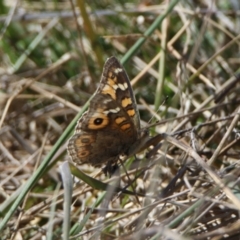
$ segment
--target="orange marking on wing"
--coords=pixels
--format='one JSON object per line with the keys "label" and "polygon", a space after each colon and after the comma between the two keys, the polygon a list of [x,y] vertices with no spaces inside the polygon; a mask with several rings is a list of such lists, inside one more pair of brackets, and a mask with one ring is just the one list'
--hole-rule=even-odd
{"label": "orange marking on wing", "polygon": [[77,151],[77,157],[78,157],[80,161],[78,161],[78,164],[82,164],[89,161],[90,151],[83,147],[81,148]]}
{"label": "orange marking on wing", "polygon": [[109,94],[115,101],[116,99],[116,92],[113,88],[108,85],[105,85],[102,90],[101,93],[103,94],[107,94],[105,95]]}
{"label": "orange marking on wing", "polygon": [[77,153],[78,157],[82,160],[81,158],[87,157],[90,153],[88,150],[84,149],[80,149]]}
{"label": "orange marking on wing", "polygon": [[[112,70],[113,70],[112,68],[111,71],[108,72],[108,76],[109,78],[113,78],[113,76],[116,76],[115,75]],[[116,77],[114,77],[115,78],[116,80]]]}
{"label": "orange marking on wing", "polygon": [[113,79],[109,78],[107,80],[107,84],[111,86],[117,85],[116,84],[116,78]]}
{"label": "orange marking on wing", "polygon": [[132,102],[131,98],[124,98],[121,103],[122,104],[122,108],[123,106],[124,108],[127,107],[127,106],[132,104]]}
{"label": "orange marking on wing", "polygon": [[84,146],[89,145],[95,141],[96,140],[92,137],[87,135],[81,135],[80,137],[76,139],[75,143],[76,147],[80,147]]}
{"label": "orange marking on wing", "polygon": [[115,123],[118,125],[125,121],[127,119],[124,117],[119,117],[115,119]]}
{"label": "orange marking on wing", "polygon": [[[104,110],[102,109],[97,109],[96,113],[92,115],[92,116],[89,121],[88,125],[88,129],[92,130],[96,130],[101,129],[107,126],[109,122],[109,118],[103,113],[100,113]],[[98,125],[97,121],[101,121]]]}
{"label": "orange marking on wing", "polygon": [[133,117],[135,114],[135,110],[133,109],[129,110],[127,112],[130,117]]}
{"label": "orange marking on wing", "polygon": [[122,124],[121,128],[124,132],[125,130],[130,128],[132,126],[128,123],[123,125]]}

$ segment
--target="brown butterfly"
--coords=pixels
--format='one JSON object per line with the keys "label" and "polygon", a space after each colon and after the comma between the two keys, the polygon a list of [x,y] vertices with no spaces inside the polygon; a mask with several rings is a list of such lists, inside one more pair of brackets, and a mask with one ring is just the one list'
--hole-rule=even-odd
{"label": "brown butterfly", "polygon": [[119,62],[115,57],[109,57],[104,66],[100,84],[91,101],[88,111],[84,113],[78,122],[74,134],[70,139],[68,143],[68,152],[72,159],[76,164],[81,164],[88,163],[94,166],[98,167],[104,164],[110,165],[115,164],[118,160],[120,155],[130,155],[143,146],[149,138],[146,131],[141,131],[139,114],[137,109],[136,102],[130,82],[126,72]]}

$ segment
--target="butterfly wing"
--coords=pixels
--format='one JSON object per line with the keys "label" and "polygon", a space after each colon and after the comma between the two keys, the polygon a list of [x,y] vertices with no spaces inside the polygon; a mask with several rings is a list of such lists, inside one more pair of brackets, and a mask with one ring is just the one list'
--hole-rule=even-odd
{"label": "butterfly wing", "polygon": [[104,66],[99,88],[97,89],[96,94],[106,94],[111,96],[114,100],[118,102],[119,106],[127,113],[134,123],[134,127],[138,130],[140,129],[140,120],[136,102],[130,82],[127,74],[125,70],[118,60],[113,56],[108,58]]}
{"label": "butterfly wing", "polygon": [[119,154],[127,154],[129,149],[139,137],[139,124],[138,112],[136,108],[136,103],[128,77],[124,69],[115,57],[111,57],[105,63],[100,85],[90,103],[89,110],[80,119],[76,127],[75,133],[69,141],[68,148],[69,155],[73,158],[71,159],[78,164],[89,163],[95,166],[100,166],[104,163],[109,162],[116,162],[118,158]]}

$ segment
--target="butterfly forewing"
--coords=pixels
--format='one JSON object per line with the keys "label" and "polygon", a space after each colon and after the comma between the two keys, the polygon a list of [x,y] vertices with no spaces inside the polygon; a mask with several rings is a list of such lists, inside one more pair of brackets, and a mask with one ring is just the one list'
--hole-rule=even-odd
{"label": "butterfly forewing", "polygon": [[128,76],[126,72],[118,60],[114,57],[110,57],[106,62],[104,66],[102,77],[99,88],[96,93],[100,92],[104,94],[110,94],[113,99],[119,103],[119,106],[123,108],[126,113],[127,113],[134,123],[134,126],[139,130],[140,126],[139,114],[137,110],[136,102],[130,82]]}

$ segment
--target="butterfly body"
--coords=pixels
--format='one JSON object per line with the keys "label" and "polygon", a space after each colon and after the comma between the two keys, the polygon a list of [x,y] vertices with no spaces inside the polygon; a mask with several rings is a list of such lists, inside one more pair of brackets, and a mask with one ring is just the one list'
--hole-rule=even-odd
{"label": "butterfly body", "polygon": [[131,148],[138,142],[141,137],[140,130],[140,122],[135,99],[129,79],[125,71],[119,62],[115,57],[110,57],[105,63],[100,84],[90,103],[88,111],[84,113],[78,122],[74,134],[68,144],[68,152],[74,162],[78,164],[88,163],[94,166],[101,166],[106,163],[115,164],[118,160],[120,155],[128,155]]}

